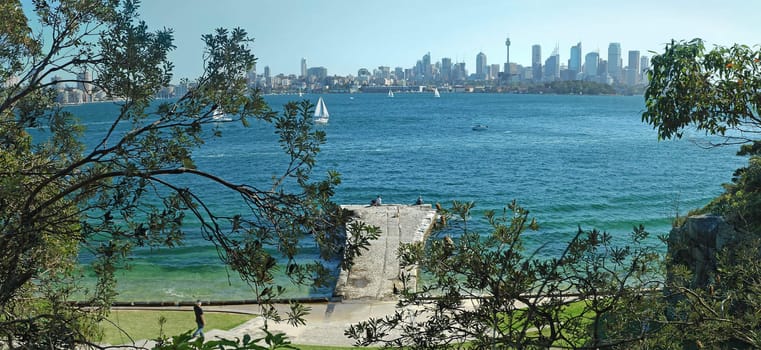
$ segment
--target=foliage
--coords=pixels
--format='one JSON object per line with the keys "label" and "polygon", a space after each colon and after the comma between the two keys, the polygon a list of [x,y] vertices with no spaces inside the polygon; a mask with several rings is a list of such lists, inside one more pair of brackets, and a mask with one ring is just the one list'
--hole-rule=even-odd
{"label": "foliage", "polygon": [[202,350],[225,349],[252,350],[299,349],[294,347],[283,333],[270,333],[266,327],[262,330],[265,336],[258,338],[253,338],[249,335],[244,335],[242,339],[223,339],[207,340],[202,337],[193,338],[190,331],[174,336],[170,339],[158,339],[158,344],[151,349],[156,350]]}
{"label": "foliage", "polygon": [[761,244],[757,239],[742,239],[727,246],[718,253],[715,270],[710,272],[710,279],[706,285],[695,285],[692,276],[693,272],[686,266],[673,262],[668,264],[669,276],[665,297],[670,303],[668,311],[670,328],[680,335],[681,343],[707,348],[756,349],[761,347],[761,322],[759,316],[761,301],[758,295],[761,291],[761,266],[758,262],[758,248]]}
{"label": "foliage", "polygon": [[525,93],[539,93],[585,95],[611,95],[616,94],[615,88],[610,85],[596,82],[579,80],[572,80],[568,81],[557,81],[544,83],[522,82],[504,88],[508,92]]}
{"label": "foliage", "polygon": [[[426,276],[419,287],[405,284],[396,314],[380,319],[371,319],[352,326],[345,332],[359,347],[377,343],[391,347],[432,348],[469,346],[478,349],[501,348],[546,348],[552,346],[562,346],[574,348],[627,348],[634,342],[643,342],[653,335],[656,328],[648,328],[641,325],[665,320],[665,310],[656,293],[642,293],[661,285],[657,277],[660,255],[643,243],[648,234],[642,227],[635,227],[629,245],[615,246],[611,235],[604,232],[579,230],[560,256],[540,260],[541,249],[527,254],[523,246],[524,230],[537,228],[536,222],[528,217],[529,212],[513,202],[500,215],[488,210],[485,215],[492,232],[485,236],[469,230],[467,224],[474,204],[454,201],[451,210],[441,210],[440,231],[429,239],[423,249],[412,244],[400,247],[400,257],[404,265],[417,265]],[[449,228],[458,228],[463,232],[458,236]],[[576,312],[566,311],[573,304]]]}
{"label": "foliage", "polygon": [[[247,87],[245,76],[256,60],[249,48],[252,41],[243,29],[221,29],[204,36],[203,74],[187,84],[188,92],[174,101],[158,103],[152,96],[173,78],[168,54],[174,47],[171,29],[152,31],[138,17],[138,0],[34,0],[31,19],[27,19],[17,0],[0,4],[0,226],[0,324],[0,342],[73,348],[93,335],[95,323],[104,317],[115,296],[115,271],[124,267],[133,247],[171,247],[182,245],[188,232],[182,226],[190,220],[200,222],[200,235],[216,246],[220,258],[249,284],[266,317],[282,319],[266,302],[282,294],[285,289],[272,283],[278,254],[287,261],[284,271],[297,283],[324,285],[330,278],[322,260],[304,264],[295,260],[300,239],[316,239],[324,259],[346,256],[346,265],[366,243],[365,231],[357,231],[351,251],[344,251],[346,213],[330,200],[341,177],[331,170],[324,179],[314,180],[310,173],[326,133],[312,129],[310,112],[313,107],[308,101],[288,103],[281,114],[272,111],[258,92]],[[212,113],[220,107],[244,127],[253,119],[272,126],[287,161],[282,164],[250,164],[254,167],[272,167],[273,183],[253,185],[230,182],[209,169],[199,169],[193,161],[193,151],[203,146],[206,138],[222,136]],[[100,118],[111,123],[110,129],[95,146],[82,143],[83,128],[75,116],[55,102],[58,84],[78,84],[88,93],[99,91],[118,100],[118,113]],[[230,216],[219,216],[204,200],[203,192],[184,183],[190,176],[238,195],[245,212]],[[88,289],[78,283],[77,255],[90,253],[99,282]],[[80,308],[68,300],[74,291],[84,295],[89,308]],[[287,317],[296,324],[308,309],[295,305]]]}
{"label": "foliage", "polygon": [[[606,95],[612,95],[616,93],[615,89],[611,85],[587,81],[575,80],[571,81],[557,81],[535,86],[535,92],[539,92],[561,94],[599,95],[603,94]],[[530,93],[533,90],[529,89]]]}
{"label": "foliage", "polygon": [[761,106],[761,77],[758,73],[761,68],[761,52],[744,45],[736,45],[729,47],[717,47],[707,52],[703,40],[695,39],[688,42],[679,42],[673,41],[665,48],[664,52],[653,57],[651,70],[648,72],[649,84],[645,94],[646,110],[642,116],[643,121],[653,126],[661,139],[682,138],[685,128],[692,126],[709,134],[723,136],[731,143],[744,143],[754,141],[750,137],[758,133],[761,120],[759,113]]}
{"label": "foliage", "polygon": [[669,257],[668,272],[667,299],[671,304],[669,311],[669,327],[675,330],[672,334],[681,334],[683,343],[699,348],[761,348],[761,328],[758,311],[761,307],[758,296],[761,291],[761,265],[758,258],[761,250],[761,211],[761,194],[759,185],[761,177],[761,143],[756,139],[761,123],[759,112],[761,105],[761,50],[743,45],[706,49],[702,40],[696,39],[688,42],[672,42],[666,46],[664,53],[654,57],[649,75],[650,85],[645,94],[647,110],[643,114],[642,119],[656,128],[660,139],[681,138],[689,127],[722,138],[710,145],[740,144],[739,156],[749,156],[748,165],[735,171],[732,183],[723,185],[726,191],[698,212],[720,214],[741,233],[715,256],[707,256],[696,264],[706,264],[715,261],[715,271],[709,271],[710,280],[707,285],[694,285],[690,267],[681,265],[675,257]]}
{"label": "foliage", "polygon": [[725,192],[716,198],[704,210],[714,213],[722,215],[740,231],[751,235],[757,237],[761,236],[761,156],[757,155],[753,155],[749,159],[747,166],[736,170],[732,179],[732,183],[724,184],[724,188]]}

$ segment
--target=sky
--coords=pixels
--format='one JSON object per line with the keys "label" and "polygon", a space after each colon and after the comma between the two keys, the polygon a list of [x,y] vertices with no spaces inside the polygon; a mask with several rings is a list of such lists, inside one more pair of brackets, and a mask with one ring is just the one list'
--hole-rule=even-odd
{"label": "sky", "polygon": [[356,75],[359,68],[375,69],[379,66],[410,68],[429,51],[433,63],[447,56],[455,62],[465,62],[469,72],[475,72],[475,57],[480,51],[486,55],[488,64],[503,64],[506,59],[505,38],[510,37],[510,61],[530,66],[532,45],[542,45],[542,62],[558,47],[561,62],[567,62],[571,46],[582,42],[582,55],[596,50],[606,60],[608,44],[620,42],[625,66],[628,50],[639,50],[642,56],[653,56],[648,51],[660,52],[672,40],[704,39],[708,45],[761,44],[761,0],[645,0],[631,1],[609,0],[475,0],[163,0],[143,0],[140,11],[142,18],[151,29],[173,28],[177,48],[169,55],[175,64],[175,80],[198,77],[201,73],[203,47],[201,36],[221,27],[242,27],[254,40],[252,50],[257,59],[257,72],[261,74],[268,65],[272,74],[300,74],[300,60],[305,57],[308,67],[326,66],[329,75]]}

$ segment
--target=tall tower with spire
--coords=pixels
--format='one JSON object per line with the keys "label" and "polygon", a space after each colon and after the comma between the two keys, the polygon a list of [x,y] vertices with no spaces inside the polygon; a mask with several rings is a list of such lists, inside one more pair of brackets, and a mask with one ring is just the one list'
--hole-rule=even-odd
{"label": "tall tower with spire", "polygon": [[506,56],[506,61],[504,69],[504,73],[505,79],[507,83],[510,83],[511,79],[511,72],[509,55],[510,41],[509,37],[507,37],[505,42],[507,55]]}

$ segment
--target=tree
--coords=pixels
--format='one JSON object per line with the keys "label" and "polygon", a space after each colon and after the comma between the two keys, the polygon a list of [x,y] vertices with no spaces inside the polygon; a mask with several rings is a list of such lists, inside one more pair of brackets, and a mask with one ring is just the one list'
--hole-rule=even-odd
{"label": "tree", "polygon": [[525,230],[538,228],[536,222],[528,217],[529,212],[513,202],[500,215],[488,210],[485,215],[492,231],[484,236],[467,228],[473,204],[454,201],[451,210],[441,210],[440,230],[425,243],[400,246],[399,255],[404,266],[418,266],[422,274],[420,290],[405,284],[396,314],[380,319],[371,319],[352,326],[345,333],[360,346],[379,344],[391,347],[407,347],[419,349],[431,349],[444,347],[486,349],[504,348],[519,349],[561,347],[580,349],[631,348],[637,343],[645,342],[660,330],[665,318],[658,294],[645,292],[660,285],[658,273],[660,255],[653,248],[643,245],[648,233],[641,227],[635,228],[627,245],[615,245],[610,234],[596,230],[584,231],[580,229],[560,256],[541,258],[541,249],[526,253],[523,246]]}
{"label": "tree", "polygon": [[673,304],[670,317],[685,336],[685,341],[701,346],[720,348],[761,348],[761,325],[757,314],[761,303],[758,296],[761,289],[761,264],[757,261],[761,250],[761,216],[758,208],[761,203],[761,144],[757,138],[761,121],[761,78],[759,74],[761,50],[743,45],[706,49],[702,40],[695,39],[688,42],[671,42],[660,55],[653,57],[646,96],[646,108],[642,118],[656,129],[660,139],[682,138],[685,129],[692,128],[722,138],[709,146],[728,145],[740,145],[739,156],[749,156],[748,166],[736,170],[731,183],[724,185],[725,192],[697,212],[720,214],[741,233],[735,242],[728,242],[727,247],[708,259],[718,261],[707,285],[693,285],[690,271],[676,263],[670,263],[668,288],[672,293],[669,297]]}
{"label": "tree", "polygon": [[645,93],[646,110],[642,116],[643,121],[653,126],[657,131],[660,139],[682,138],[685,127],[693,127],[708,134],[723,136],[728,143],[756,143],[752,136],[758,134],[761,121],[759,114],[761,106],[761,78],[758,73],[761,66],[761,50],[756,50],[744,45],[736,45],[729,47],[717,47],[707,52],[703,40],[695,39],[688,42],[671,42],[662,53],[653,57],[651,69],[648,73],[649,85]]}
{"label": "tree", "polygon": [[[303,239],[316,239],[324,258],[357,255],[354,251],[344,252],[346,213],[330,200],[341,177],[331,170],[324,179],[313,180],[310,171],[326,134],[312,129],[310,111],[313,107],[308,101],[288,103],[280,115],[270,110],[259,93],[246,87],[245,75],[256,61],[248,46],[252,41],[243,29],[218,29],[212,34],[204,35],[203,73],[193,83],[186,94],[171,102],[154,102],[155,93],[170,82],[172,67],[167,55],[174,47],[170,28],[151,32],[139,18],[137,0],[36,0],[33,9],[38,24],[32,26],[17,0],[0,3],[0,176],[0,314],[0,342],[31,347],[72,347],[86,342],[94,321],[101,319],[116,296],[114,271],[122,267],[133,246],[180,246],[187,235],[182,225],[191,219],[199,222],[202,236],[216,246],[221,259],[249,283],[266,316],[281,319],[266,303],[284,292],[282,287],[273,285],[272,274],[278,268],[275,256],[280,253],[287,261],[284,271],[297,283],[325,283],[329,271],[320,260],[305,264],[296,263],[297,243]],[[222,136],[211,117],[219,107],[228,113],[244,128],[252,118],[271,124],[287,160],[269,187],[234,183],[210,170],[196,168],[192,152],[203,145],[206,137]],[[112,126],[100,142],[90,148],[80,140],[84,131],[74,115],[56,103],[56,84],[81,84],[85,90],[98,91],[118,100],[118,114],[104,117]],[[198,189],[186,187],[182,178],[193,176],[239,195],[242,204],[251,210],[232,216],[217,216]],[[93,255],[98,284],[91,290],[83,290],[77,283],[78,254],[84,250]],[[74,290],[85,295],[91,308],[79,308],[69,300]],[[287,317],[298,324],[306,309],[296,305]],[[366,232],[352,232],[355,250],[362,248]]]}

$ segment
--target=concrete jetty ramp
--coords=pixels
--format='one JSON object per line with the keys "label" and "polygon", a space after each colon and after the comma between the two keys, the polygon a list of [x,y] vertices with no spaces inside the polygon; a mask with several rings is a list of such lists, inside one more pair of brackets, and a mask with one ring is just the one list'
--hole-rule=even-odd
{"label": "concrete jetty ramp", "polygon": [[[387,300],[393,298],[395,293],[394,289],[399,287],[400,275],[401,271],[397,254],[400,243],[407,243],[424,240],[431,229],[437,212],[429,204],[419,205],[403,205],[389,204],[378,206],[356,205],[343,205],[344,208],[354,212],[356,220],[363,222],[369,225],[379,227],[381,232],[379,238],[371,243],[369,251],[363,251],[361,256],[356,259],[355,264],[350,270],[340,272],[334,295],[345,300]],[[416,279],[417,271],[411,271],[414,283]]]}

